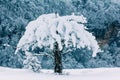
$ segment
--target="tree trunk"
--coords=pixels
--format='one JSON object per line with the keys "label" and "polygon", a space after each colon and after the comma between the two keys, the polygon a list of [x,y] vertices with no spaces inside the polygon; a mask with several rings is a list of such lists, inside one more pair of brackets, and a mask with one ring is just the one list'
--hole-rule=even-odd
{"label": "tree trunk", "polygon": [[62,73],[62,66],[61,55],[58,44],[56,41],[54,44],[53,54],[54,52],[54,61],[55,65],[54,70],[55,73]]}

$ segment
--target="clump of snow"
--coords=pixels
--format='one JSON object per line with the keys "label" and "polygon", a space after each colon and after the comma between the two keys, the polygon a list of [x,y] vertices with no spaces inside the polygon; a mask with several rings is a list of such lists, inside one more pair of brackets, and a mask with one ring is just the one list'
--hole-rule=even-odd
{"label": "clump of snow", "polygon": [[60,16],[56,14],[44,14],[37,18],[36,20],[32,21],[27,25],[25,33],[18,43],[17,48],[15,53],[16,53],[21,49],[25,51],[29,49],[30,45],[36,45],[41,48],[44,46],[49,48],[52,49],[53,49],[53,44],[56,40],[58,42],[60,50],[64,49],[63,48],[62,44],[62,40],[64,40],[65,47],[70,48],[68,47],[72,47],[81,48],[88,47],[88,49],[92,49],[93,51],[93,56],[96,56],[96,54],[98,51],[99,47],[95,38],[92,34],[87,31],[85,25],[84,27],[84,23],[88,23],[87,22],[85,17],[81,15],[82,16],[75,16],[74,14],[69,16]]}

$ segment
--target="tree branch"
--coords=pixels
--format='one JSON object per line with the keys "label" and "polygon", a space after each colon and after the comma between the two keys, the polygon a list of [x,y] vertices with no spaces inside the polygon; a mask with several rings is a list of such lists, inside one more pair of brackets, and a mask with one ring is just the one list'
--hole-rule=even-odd
{"label": "tree branch", "polygon": [[45,55],[54,59],[53,55],[51,54],[49,54],[45,52],[40,52],[38,53],[34,53],[31,55],[38,56],[44,56]]}

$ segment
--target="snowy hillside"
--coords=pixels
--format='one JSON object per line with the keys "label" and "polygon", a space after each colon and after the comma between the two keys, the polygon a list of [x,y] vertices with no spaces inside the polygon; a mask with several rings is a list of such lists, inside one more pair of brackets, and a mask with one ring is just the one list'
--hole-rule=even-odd
{"label": "snowy hillside", "polygon": [[34,73],[30,71],[23,69],[12,69],[8,68],[0,67],[0,80],[120,80],[120,68],[106,68],[90,69],[78,69],[68,70],[64,70],[65,75],[58,75],[54,74],[51,70],[44,70],[40,71],[43,73]]}

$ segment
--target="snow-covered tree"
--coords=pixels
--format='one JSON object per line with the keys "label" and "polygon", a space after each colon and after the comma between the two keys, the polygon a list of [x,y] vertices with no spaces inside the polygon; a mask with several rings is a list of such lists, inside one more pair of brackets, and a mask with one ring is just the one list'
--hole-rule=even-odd
{"label": "snow-covered tree", "polygon": [[25,54],[26,54],[26,58],[23,63],[24,64],[24,68],[32,70],[35,72],[39,72],[41,68],[40,62],[39,61],[36,56],[32,55],[31,53],[26,51]]}
{"label": "snow-covered tree", "polygon": [[[37,54],[42,54],[53,55],[49,53],[59,52],[57,53],[62,54],[60,53],[64,54],[76,49],[77,48],[83,48],[87,47],[88,49],[93,51],[93,57],[97,55],[96,54],[98,51],[99,47],[95,38],[92,34],[87,31],[85,26],[83,25],[87,23],[87,22],[85,17],[81,15],[82,16],[75,16],[74,14],[69,16],[60,16],[57,14],[44,14],[39,17],[36,20],[32,21],[27,25],[25,33],[18,43],[17,48],[15,53],[18,53],[20,49],[21,50],[25,52],[30,52],[34,54],[36,54],[34,51],[36,48],[38,49]],[[56,48],[60,51],[55,51],[55,49]],[[54,46],[58,45],[57,46],[57,47]]]}

